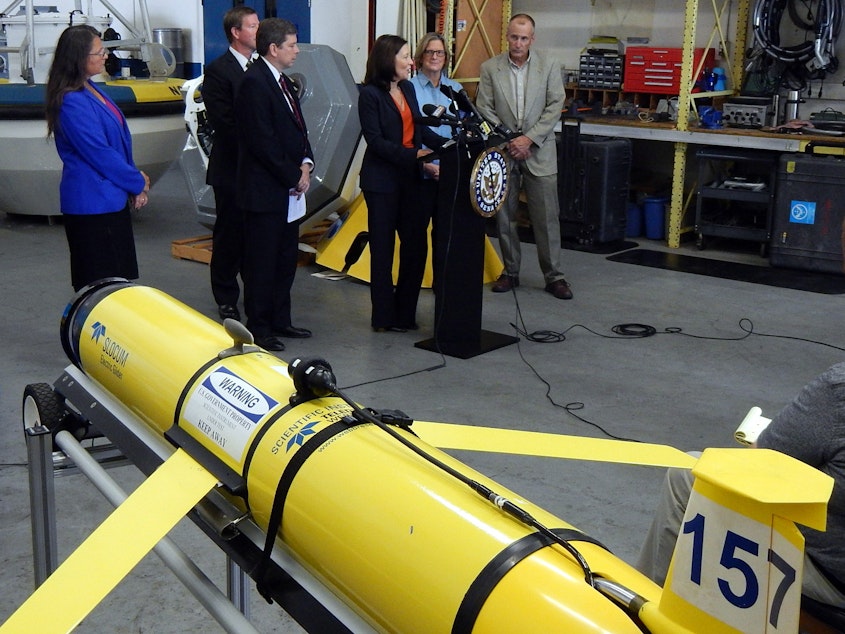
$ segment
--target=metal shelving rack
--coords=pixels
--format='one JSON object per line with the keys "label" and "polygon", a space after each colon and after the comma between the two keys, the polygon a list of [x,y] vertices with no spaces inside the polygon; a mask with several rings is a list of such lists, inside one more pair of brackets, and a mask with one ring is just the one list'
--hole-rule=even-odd
{"label": "metal shelving rack", "polygon": [[[693,57],[695,45],[699,7],[699,0],[687,0],[685,8],[681,89],[679,96],[677,130],[681,132],[689,132],[689,121],[686,115],[691,109],[695,100],[707,97],[728,96],[734,94],[734,90],[692,94],[694,83],[692,78],[698,74],[693,67]],[[684,189],[688,143],[675,141],[674,153],[672,188],[669,216],[667,227],[667,241],[669,246],[676,248],[680,246],[685,194]],[[730,86],[739,87],[742,81],[742,54],[746,45],[750,0],[738,0],[737,7],[734,55],[729,67]],[[727,51],[725,32],[721,22],[729,0],[722,0],[722,6],[718,7],[715,0],[710,0],[714,14],[714,23],[708,47],[717,31],[722,50]]]}
{"label": "metal shelving rack", "polygon": [[778,155],[772,152],[739,148],[704,147],[697,150],[698,168],[698,181],[695,222],[698,249],[704,249],[708,236],[729,238],[759,242],[761,256],[766,257],[771,233],[773,204]]}

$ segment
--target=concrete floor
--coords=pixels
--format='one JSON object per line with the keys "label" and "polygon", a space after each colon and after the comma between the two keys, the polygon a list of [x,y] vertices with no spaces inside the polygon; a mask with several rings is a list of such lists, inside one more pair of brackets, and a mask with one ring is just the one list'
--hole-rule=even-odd
{"label": "concrete floor", "polygon": [[[484,328],[512,334],[511,322],[524,323],[526,330],[566,333],[565,342],[543,344],[525,341],[469,360],[445,358],[412,345],[431,334],[434,297],[429,291],[422,292],[418,333],[376,335],[370,328],[368,286],[351,280],[331,282],[311,276],[317,266],[301,267],[294,288],[294,323],[314,330],[313,339],[291,340],[281,359],[313,354],[330,360],[341,386],[359,385],[347,392],[360,403],[376,408],[399,408],[418,419],[598,437],[611,435],[674,445],[683,450],[733,445],[732,432],[751,406],[759,405],[766,416],[776,413],[809,379],[842,358],[843,336],[837,325],[844,297],[789,290],[610,262],[602,255],[564,250],[562,260],[576,299],[562,302],[543,292],[533,246],[527,245],[517,306],[511,294],[484,294]],[[71,293],[64,228],[35,217],[0,217],[0,274],[3,302],[0,335],[4,349],[0,365],[0,588],[0,623],[31,593],[33,584],[26,458],[19,406],[25,384],[54,381],[68,363],[60,344],[57,324]],[[628,562],[634,559],[653,512],[662,469],[461,451],[453,453],[461,460],[597,538]],[[216,317],[205,264],[171,258],[171,241],[204,233],[194,218],[181,174],[174,168],[153,188],[150,205],[134,218],[142,283],[159,288],[210,317]],[[196,601],[154,555],[149,555],[76,630],[82,632],[173,632],[220,631]],[[67,556],[107,514],[111,508],[82,475],[56,479],[60,560]],[[224,556],[186,519],[170,535],[222,587],[225,579]],[[252,619],[261,632],[301,631],[276,605],[269,606],[253,591]],[[621,339],[610,333],[614,324],[651,324],[661,333],[645,339]],[[125,488],[132,489],[142,478],[133,466],[109,471]],[[739,320],[750,319],[756,333],[781,337],[745,336]],[[583,403],[578,420],[562,406]],[[703,255],[720,258],[720,252],[707,250]],[[680,334],[664,334],[666,328],[679,328]],[[642,246],[659,247],[651,241],[640,240]]]}

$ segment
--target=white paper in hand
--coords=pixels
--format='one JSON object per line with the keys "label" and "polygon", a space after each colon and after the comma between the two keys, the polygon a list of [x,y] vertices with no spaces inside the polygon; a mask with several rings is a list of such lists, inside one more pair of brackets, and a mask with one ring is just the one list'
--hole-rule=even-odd
{"label": "white paper in hand", "polygon": [[299,193],[292,189],[289,198],[289,204],[287,221],[290,223],[300,219],[305,216],[306,210],[306,199],[305,195]]}

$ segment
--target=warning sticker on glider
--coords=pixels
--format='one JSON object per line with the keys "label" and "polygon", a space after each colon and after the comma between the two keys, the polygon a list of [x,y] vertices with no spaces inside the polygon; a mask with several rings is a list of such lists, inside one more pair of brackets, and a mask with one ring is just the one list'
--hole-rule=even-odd
{"label": "warning sticker on glider", "polygon": [[186,402],[183,412],[183,421],[193,426],[234,459],[241,460],[244,449],[256,425],[278,402],[254,386],[223,367],[219,367],[206,377]]}

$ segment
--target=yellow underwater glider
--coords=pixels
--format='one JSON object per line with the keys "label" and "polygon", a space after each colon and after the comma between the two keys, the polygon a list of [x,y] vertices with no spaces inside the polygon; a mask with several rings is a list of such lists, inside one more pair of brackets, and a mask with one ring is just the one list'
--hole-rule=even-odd
{"label": "yellow underwater glider", "polygon": [[[248,330],[228,319],[224,328],[160,291],[113,278],[84,289],[73,299],[61,321],[62,344],[72,364],[55,383],[56,397],[69,405],[63,416],[37,415],[37,423],[64,429],[92,426],[111,440],[150,476],[1,627],[0,633],[71,631],[186,512],[207,517],[209,505],[236,519],[227,524],[227,544],[246,542],[245,567],[265,596],[273,597],[278,570],[309,578],[317,592],[339,606],[335,614],[349,632],[450,633],[563,632],[567,633],[798,632],[804,542],[795,522],[823,530],[833,480],[813,468],[778,453],[763,450],[707,449],[699,461],[671,447],[637,444],[644,465],[693,467],[696,482],[665,588],[660,588],[586,534],[453,458],[438,447],[618,461],[619,448],[630,443],[411,421],[398,411],[379,412],[354,404],[336,387],[330,364],[320,359],[284,361],[254,345]],[[122,554],[105,563],[95,555],[106,550]]]}

